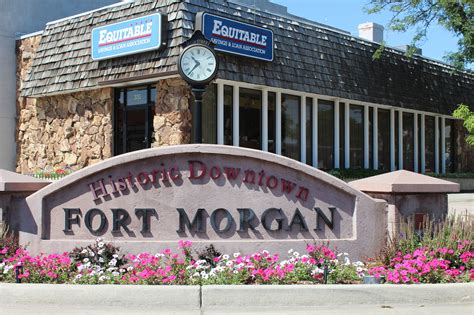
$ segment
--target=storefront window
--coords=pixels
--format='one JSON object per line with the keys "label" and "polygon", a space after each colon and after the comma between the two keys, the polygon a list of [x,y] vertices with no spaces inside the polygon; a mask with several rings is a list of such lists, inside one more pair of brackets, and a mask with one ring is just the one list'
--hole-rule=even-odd
{"label": "storefront window", "polygon": [[291,95],[282,94],[281,114],[282,120],[282,155],[292,158],[296,160],[300,160],[300,147],[301,143],[300,138],[300,97]]}
{"label": "storefront window", "polygon": [[394,132],[394,146],[395,150],[394,154],[395,162],[395,169],[399,169],[399,124],[399,114],[401,114],[401,112],[397,111],[394,112],[395,116],[394,118],[395,120],[395,124],[393,132]]}
{"label": "storefront window", "polygon": [[404,169],[412,171],[414,170],[414,135],[415,137],[414,130],[414,113],[403,113],[403,158],[404,156],[403,163]]}
{"label": "storefront window", "polygon": [[144,87],[116,89],[116,99],[114,107],[114,153],[117,155],[142,149],[149,148],[153,140],[153,119],[155,111],[156,89],[154,86],[146,86]]}
{"label": "storefront window", "polygon": [[339,103],[339,154],[340,164],[339,168],[345,168],[345,103]]}
{"label": "storefront window", "polygon": [[276,142],[275,138],[276,130],[276,93],[272,92],[269,92],[268,95],[268,152],[276,153],[276,148],[275,146]]}
{"label": "storefront window", "polygon": [[383,109],[378,109],[377,115],[378,121],[377,127],[378,137],[378,163],[379,161],[378,169],[382,171],[390,171],[390,111]]}
{"label": "storefront window", "polygon": [[323,100],[319,100],[318,105],[318,168],[325,170],[333,169],[334,163],[334,159],[333,155],[334,149],[334,103],[330,101]]}
{"label": "storefront window", "polygon": [[240,88],[239,113],[239,146],[254,149],[261,149],[261,120],[262,98],[262,93],[261,91],[243,88]]}
{"label": "storefront window", "polygon": [[435,172],[435,118],[432,116],[425,116],[425,172]]}
{"label": "storefront window", "polygon": [[312,131],[313,125],[312,120],[312,116],[313,110],[312,112],[313,99],[311,98],[306,98],[306,151],[306,164],[311,165],[312,165],[312,140],[313,142]]}
{"label": "storefront window", "polygon": [[364,107],[356,105],[350,105],[350,164],[351,168],[363,168],[364,164]]}
{"label": "storefront window", "polygon": [[224,144],[227,145],[232,145],[233,143],[233,87],[231,86],[226,86],[228,85],[224,86]]}
{"label": "storefront window", "polygon": [[[217,99],[216,95],[217,91],[217,87],[215,83],[207,87],[205,92],[203,96],[202,107],[202,136],[201,143],[216,144],[217,142]],[[191,113],[193,112],[193,108],[195,105],[194,97],[191,97],[190,101],[191,103]],[[195,137],[192,131],[192,142],[195,142]],[[191,129],[194,131],[194,128]]]}
{"label": "storefront window", "polygon": [[[445,147],[446,145],[445,151],[446,149],[445,154],[446,172],[454,172],[454,150],[453,146],[454,142],[452,140],[453,127],[453,123],[454,121],[450,119],[446,119],[445,122]],[[442,161],[441,158],[440,161]]]}
{"label": "storefront window", "polygon": [[368,108],[369,112],[368,114],[369,118],[369,124],[368,128],[369,134],[369,144],[368,142],[369,148],[369,158],[368,156],[369,162],[369,169],[373,169],[374,168],[373,157],[374,146],[373,135],[374,130],[373,129],[373,120],[374,110],[373,106]]}

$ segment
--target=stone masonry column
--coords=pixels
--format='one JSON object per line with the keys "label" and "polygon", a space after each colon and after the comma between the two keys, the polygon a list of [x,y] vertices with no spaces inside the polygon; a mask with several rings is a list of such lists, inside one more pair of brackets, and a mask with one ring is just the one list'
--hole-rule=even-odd
{"label": "stone masonry column", "polygon": [[189,100],[191,96],[191,91],[185,82],[178,78],[174,78],[160,81],[157,85],[157,94],[155,114],[153,123],[154,129],[154,142],[151,147],[155,147],[171,145],[186,144],[190,143],[191,135],[191,113],[189,107]]}

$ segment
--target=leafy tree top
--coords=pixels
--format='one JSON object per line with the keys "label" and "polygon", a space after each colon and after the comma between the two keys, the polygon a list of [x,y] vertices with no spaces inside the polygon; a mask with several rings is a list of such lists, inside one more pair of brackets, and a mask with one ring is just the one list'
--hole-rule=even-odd
{"label": "leafy tree top", "polygon": [[[387,10],[393,13],[392,17],[388,24],[388,28],[394,31],[403,32],[413,28],[415,29],[415,34],[412,40],[411,47],[407,52],[409,56],[413,55],[417,46],[426,39],[427,31],[432,24],[439,24],[455,35],[458,39],[458,50],[454,52],[450,52],[444,57],[445,61],[449,63],[458,69],[464,69],[474,61],[474,12],[473,8],[474,4],[474,0],[370,0],[365,9],[371,14]],[[374,56],[374,58],[381,53],[380,50]]]}

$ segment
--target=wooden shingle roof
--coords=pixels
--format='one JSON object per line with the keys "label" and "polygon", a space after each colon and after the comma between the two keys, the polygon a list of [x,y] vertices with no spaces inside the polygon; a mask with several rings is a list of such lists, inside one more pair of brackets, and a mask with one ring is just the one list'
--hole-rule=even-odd
{"label": "wooden shingle roof", "polygon": [[[47,25],[33,63],[32,70],[22,92],[25,97],[70,92],[81,89],[97,88],[99,84],[106,85],[111,82],[142,79],[178,73],[176,64],[181,44],[192,36],[196,12],[206,11],[271,29],[274,33],[275,46],[274,61],[268,62],[219,53],[220,63],[218,78],[362,101],[446,114],[450,114],[457,104],[462,102],[471,104],[474,99],[474,76],[472,72],[454,72],[449,66],[420,57],[408,58],[395,49],[387,49],[380,60],[373,60],[372,55],[379,45],[317,25],[243,7],[226,1],[214,0],[139,0],[134,2],[94,12]],[[168,38],[166,49],[100,61],[93,61],[90,56],[90,36],[92,28],[148,14],[158,9],[168,17]]]}

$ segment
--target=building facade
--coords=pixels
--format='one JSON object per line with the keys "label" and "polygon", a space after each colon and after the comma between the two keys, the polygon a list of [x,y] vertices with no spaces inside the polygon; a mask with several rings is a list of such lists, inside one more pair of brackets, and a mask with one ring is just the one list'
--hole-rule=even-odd
{"label": "building facade", "polygon": [[[17,39],[21,39],[23,35],[43,30],[47,22],[89,10],[106,5],[118,2],[120,0],[73,0],[69,1],[55,0],[46,0],[42,1],[30,0],[16,1],[0,0],[0,40],[0,147],[0,168],[14,170],[16,166],[16,149],[15,136],[17,113],[15,105],[15,99],[17,98],[16,87],[17,81],[15,77],[15,67],[16,63],[15,50],[15,43]],[[32,57],[24,54],[25,59]]]}
{"label": "building facade", "polygon": [[[41,35],[26,37],[17,42],[17,72],[20,94],[17,101],[19,116],[17,127],[17,171],[24,173],[67,167],[78,169],[119,154],[146,148],[182,144],[193,142],[191,109],[194,103],[190,87],[180,78],[177,69],[177,60],[184,43],[191,37],[197,26],[196,16],[203,11],[229,20],[269,30],[273,33],[272,60],[264,60],[218,51],[220,66],[216,80],[208,86],[204,97],[202,118],[203,136],[202,142],[246,147],[280,154],[324,170],[343,168],[377,169],[383,171],[406,169],[418,172],[440,173],[474,171],[474,152],[464,144],[464,133],[461,122],[453,119],[450,114],[461,102],[472,106],[474,98],[474,77],[472,72],[459,72],[441,63],[418,56],[409,59],[399,50],[387,48],[380,59],[374,61],[372,56],[378,44],[320,24],[286,15],[277,7],[259,8],[229,1],[175,0],[160,1],[140,0],[94,11],[48,24]],[[165,33],[162,48],[124,56],[94,60],[91,55],[91,34],[94,28],[149,16],[157,12],[162,14]]]}

